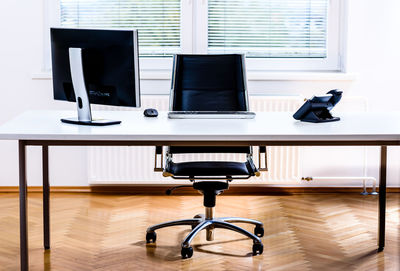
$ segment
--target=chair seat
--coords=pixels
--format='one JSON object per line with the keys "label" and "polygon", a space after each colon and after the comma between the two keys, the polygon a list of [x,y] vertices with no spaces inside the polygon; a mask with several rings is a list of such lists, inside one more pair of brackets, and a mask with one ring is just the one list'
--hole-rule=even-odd
{"label": "chair seat", "polygon": [[176,176],[181,177],[185,177],[192,176],[190,177],[201,176],[255,176],[255,166],[250,164],[250,162],[236,162],[214,161],[211,162],[207,161],[199,161],[197,162],[183,162],[179,163],[169,162],[166,167],[166,171]]}

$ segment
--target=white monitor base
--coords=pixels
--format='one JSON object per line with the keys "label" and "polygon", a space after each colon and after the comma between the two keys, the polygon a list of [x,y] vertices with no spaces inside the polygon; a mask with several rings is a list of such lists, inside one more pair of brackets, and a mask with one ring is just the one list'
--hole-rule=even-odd
{"label": "white monitor base", "polygon": [[96,119],[89,121],[81,121],[77,119],[79,118],[64,118],[60,120],[64,123],[75,124],[82,125],[101,126],[112,125],[121,123],[121,121],[112,120],[104,119]]}

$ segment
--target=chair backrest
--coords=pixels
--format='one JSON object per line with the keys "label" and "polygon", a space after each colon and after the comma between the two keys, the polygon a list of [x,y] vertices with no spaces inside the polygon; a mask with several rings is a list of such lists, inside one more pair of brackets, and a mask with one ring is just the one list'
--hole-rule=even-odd
{"label": "chair backrest", "polygon": [[244,56],[237,54],[232,54],[228,55],[175,55],[170,100],[170,111],[248,111],[248,98],[245,73]]}
{"label": "chair backrest", "polygon": [[[170,100],[170,111],[248,111],[249,109],[244,55],[237,54],[221,55],[178,55],[174,55],[173,73]],[[170,153],[250,153],[250,147],[170,147]]]}

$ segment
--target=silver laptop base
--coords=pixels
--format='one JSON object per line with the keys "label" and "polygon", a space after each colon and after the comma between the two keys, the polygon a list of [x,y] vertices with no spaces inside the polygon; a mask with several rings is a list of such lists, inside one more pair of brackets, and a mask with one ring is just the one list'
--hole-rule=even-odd
{"label": "silver laptop base", "polygon": [[168,114],[168,118],[173,119],[252,119],[257,115],[253,112],[243,111],[170,111]]}

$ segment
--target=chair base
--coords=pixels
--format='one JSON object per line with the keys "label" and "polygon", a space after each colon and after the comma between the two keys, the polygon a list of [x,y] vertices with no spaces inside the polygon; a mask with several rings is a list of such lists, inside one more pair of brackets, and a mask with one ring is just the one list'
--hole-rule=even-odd
{"label": "chair base", "polygon": [[[222,228],[234,231],[242,234],[252,239],[253,241],[253,255],[258,255],[263,253],[263,246],[260,237],[263,237],[264,233],[263,224],[259,221],[251,219],[235,217],[212,218],[213,208],[206,206],[206,214],[195,215],[193,219],[187,219],[171,221],[151,226],[147,230],[146,239],[147,243],[154,243],[156,240],[156,235],[155,231],[162,228],[173,226],[187,225],[192,226],[192,230],[182,242],[182,258],[190,258],[193,253],[193,249],[190,244],[195,236],[201,231],[205,229],[206,231],[206,237],[207,241],[212,241],[214,238],[214,228]],[[255,225],[254,234],[231,223],[246,223]]]}

